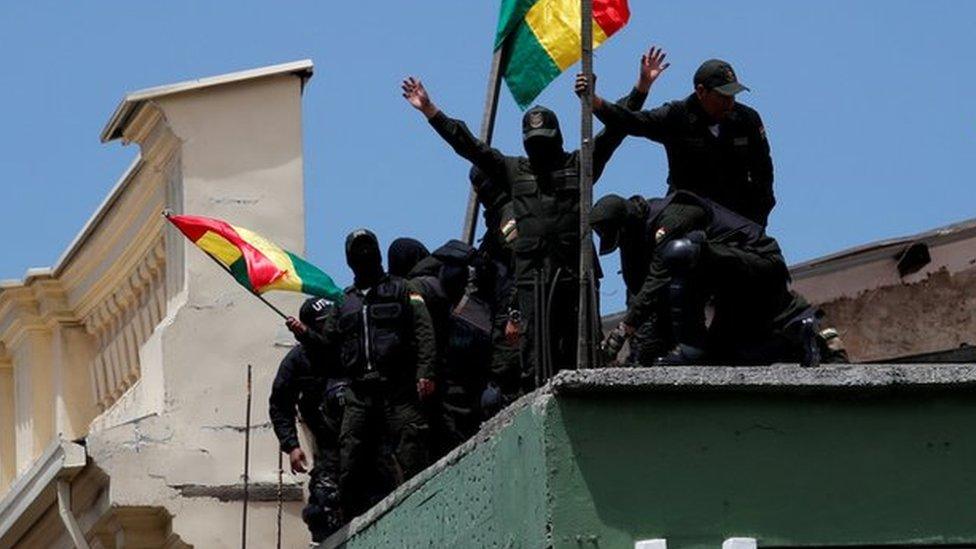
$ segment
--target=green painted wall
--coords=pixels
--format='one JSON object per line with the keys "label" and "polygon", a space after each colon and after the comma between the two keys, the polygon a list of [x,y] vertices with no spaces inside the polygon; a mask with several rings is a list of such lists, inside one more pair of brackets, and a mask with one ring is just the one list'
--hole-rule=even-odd
{"label": "green painted wall", "polygon": [[545,422],[554,505],[552,515],[555,547],[632,547],[636,539],[667,538],[669,549],[685,547],[719,547],[723,539],[735,536],[756,537],[761,546],[888,543],[976,543],[976,405],[966,394],[907,394],[862,398],[789,394],[702,393],[560,396]]}
{"label": "green painted wall", "polygon": [[453,465],[435,475],[395,508],[346,542],[345,547],[631,548],[638,539],[667,538],[669,549],[692,547],[718,548],[727,537],[756,537],[761,547],[886,544],[976,543],[976,406],[969,392],[902,392],[856,397],[852,393],[722,392],[694,390],[679,392],[612,393],[595,391],[577,395],[543,395],[513,416],[512,423],[482,442]]}
{"label": "green painted wall", "polygon": [[346,548],[430,547],[473,548],[546,548],[546,529],[549,507],[546,502],[546,475],[543,446],[543,410],[527,406],[515,415],[511,424],[424,484],[378,521],[346,542]]}

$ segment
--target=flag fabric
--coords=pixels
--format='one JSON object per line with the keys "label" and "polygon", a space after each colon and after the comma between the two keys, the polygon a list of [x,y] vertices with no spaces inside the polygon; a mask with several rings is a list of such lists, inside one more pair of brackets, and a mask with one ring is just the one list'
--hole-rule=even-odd
{"label": "flag fabric", "polygon": [[327,274],[295,254],[283,249],[253,231],[232,225],[224,221],[206,217],[183,215],[166,215],[167,219],[202,250],[226,267],[238,282],[256,294],[261,294],[270,290],[280,290],[298,292],[338,301],[342,298],[343,292]]}
{"label": "flag fabric", "polygon": [[[581,58],[581,11],[580,0],[502,0],[496,37],[495,48],[504,47],[501,71],[518,105],[524,110],[540,94],[547,85]],[[593,0],[593,40],[594,48],[600,45],[628,22],[630,14],[627,0]]]}

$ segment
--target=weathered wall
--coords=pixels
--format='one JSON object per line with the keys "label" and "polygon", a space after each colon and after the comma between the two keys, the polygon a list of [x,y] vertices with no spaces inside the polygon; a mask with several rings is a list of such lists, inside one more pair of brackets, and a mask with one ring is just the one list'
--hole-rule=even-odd
{"label": "weathered wall", "polygon": [[843,338],[853,361],[876,361],[890,358],[951,349],[964,344],[976,345],[976,268],[951,274],[947,269],[942,269],[915,283],[891,285],[870,290],[853,297],[843,297],[821,304],[830,322],[841,330]]}
{"label": "weathered wall", "polygon": [[669,548],[721,546],[722,540],[735,536],[756,537],[760,546],[931,542],[976,543],[976,528],[968,502],[976,498],[976,440],[969,434],[976,412],[972,395],[911,394],[881,397],[683,393],[627,396],[599,395],[560,398],[547,420],[552,440],[549,464],[553,489],[554,547],[581,547],[577,539],[592,540],[584,547],[632,547],[635,540],[666,537]]}
{"label": "weathered wall", "polygon": [[718,548],[729,537],[754,537],[761,546],[829,546],[883,544],[976,544],[976,528],[970,503],[976,499],[976,441],[969,432],[976,417],[976,366],[834,366],[815,369],[792,367],[744,368],[699,367],[595,370],[560,373],[548,386],[527,397],[511,423],[490,423],[472,442],[462,446],[457,463],[440,462],[352,524],[352,537],[334,536],[323,547],[503,547],[626,548],[643,539],[665,538],[669,548]]}
{"label": "weathered wall", "polygon": [[[880,361],[954,349],[965,343],[976,344],[976,319],[972,312],[976,303],[976,219],[917,235],[869,245],[805,263],[793,267],[793,289],[824,309],[827,314],[826,324],[837,328],[854,362]],[[899,273],[897,257],[911,245],[924,246],[930,261],[915,265],[916,269]]]}
{"label": "weathered wall", "polygon": [[399,502],[377,521],[341,546],[351,549],[363,547],[454,547],[547,548],[548,504],[543,426],[545,407],[527,406],[518,411],[500,431],[462,456],[452,465],[442,467],[417,489]]}
{"label": "weathered wall", "polygon": [[[240,504],[204,496],[187,496],[185,490],[204,490],[213,486],[241,492],[247,364],[253,365],[250,474],[251,483],[274,484],[277,480],[277,443],[270,426],[266,403],[278,364],[293,340],[278,316],[233,281],[192,243],[176,235],[179,253],[167,249],[167,265],[180,269],[169,278],[180,282],[168,301],[166,316],[139,352],[145,380],[133,389],[146,388],[130,409],[107,415],[88,439],[91,459],[108,473],[111,505],[122,507],[161,507],[172,516],[172,528],[184,542],[199,547],[226,547],[239,543]],[[181,143],[179,154],[167,157],[176,170],[166,205],[178,212],[216,217],[253,230],[288,249],[304,253],[304,223],[301,124],[301,77],[287,74],[173,95],[154,101],[132,121],[133,130],[148,164],[154,162],[153,138],[160,124]],[[256,503],[252,508],[249,527],[254,540],[273,540],[274,504]],[[309,535],[298,517],[301,504],[289,501],[285,518],[285,547],[306,544]],[[296,312],[303,296],[279,293],[268,297],[285,311]]]}

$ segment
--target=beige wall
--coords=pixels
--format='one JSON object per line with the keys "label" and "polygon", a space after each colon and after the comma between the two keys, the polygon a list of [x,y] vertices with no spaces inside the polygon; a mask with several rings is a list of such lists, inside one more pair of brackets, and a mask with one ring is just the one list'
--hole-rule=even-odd
{"label": "beige wall", "polygon": [[827,315],[827,324],[837,327],[853,361],[877,361],[952,349],[964,344],[976,345],[976,236],[965,233],[956,234],[946,231],[920,240],[928,240],[931,262],[916,272],[900,278],[895,257],[906,244],[863,252],[795,276],[793,288],[821,307]]}
{"label": "beige wall", "polygon": [[15,394],[12,364],[9,359],[0,357],[0,493],[10,484],[16,473],[15,428],[16,424],[15,413]]}
{"label": "beige wall", "polygon": [[[4,283],[0,296],[0,428],[0,459],[0,496],[17,472],[24,472],[52,440],[85,438],[92,473],[79,476],[86,484],[75,510],[95,545],[128,547],[160,536],[198,547],[237,546],[241,503],[184,495],[201,486],[240,489],[243,457],[246,365],[254,365],[250,477],[251,483],[276,483],[278,449],[267,414],[267,399],[277,365],[293,341],[280,319],[232,279],[160,217],[163,209],[220,218],[256,231],[296,253],[305,253],[301,100],[303,75],[292,71],[229,79],[210,86],[135,95],[118,121],[124,141],[137,143],[141,153],[57,268],[33,274],[22,281]],[[276,510],[273,502],[256,502],[250,514],[252,545],[267,546],[273,541]],[[302,546],[308,539],[297,501],[285,505],[285,547]],[[33,518],[45,531],[42,545],[69,546],[55,510]],[[297,312],[301,295],[278,293],[267,297],[285,311]]]}

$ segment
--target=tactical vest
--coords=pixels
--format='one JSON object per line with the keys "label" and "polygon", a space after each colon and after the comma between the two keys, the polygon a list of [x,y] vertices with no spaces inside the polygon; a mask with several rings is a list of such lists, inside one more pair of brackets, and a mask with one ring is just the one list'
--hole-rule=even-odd
{"label": "tactical vest", "polygon": [[355,379],[367,377],[392,378],[413,378],[415,366],[413,362],[414,352],[411,339],[412,315],[407,295],[406,281],[398,277],[387,276],[378,284],[365,293],[353,288],[348,289],[339,311],[338,328],[341,338],[340,357],[346,376]]}
{"label": "tactical vest", "polygon": [[541,266],[541,259],[550,258],[555,267],[569,268],[573,272],[578,271],[579,243],[579,170],[575,165],[539,175],[534,173],[526,158],[518,158],[509,164],[509,176],[512,183],[512,205],[517,224],[518,237],[514,246],[517,262],[522,263],[528,262],[533,266]]}
{"label": "tactical vest", "polygon": [[773,253],[780,254],[780,250],[774,239],[766,235],[765,230],[761,225],[713,201],[686,191],[677,191],[662,199],[653,199],[648,201],[650,208],[647,227],[649,241],[654,242],[653,236],[656,229],[656,220],[660,213],[671,203],[692,204],[702,207],[708,216],[707,224],[704,229],[709,240],[738,246],[765,254]]}

